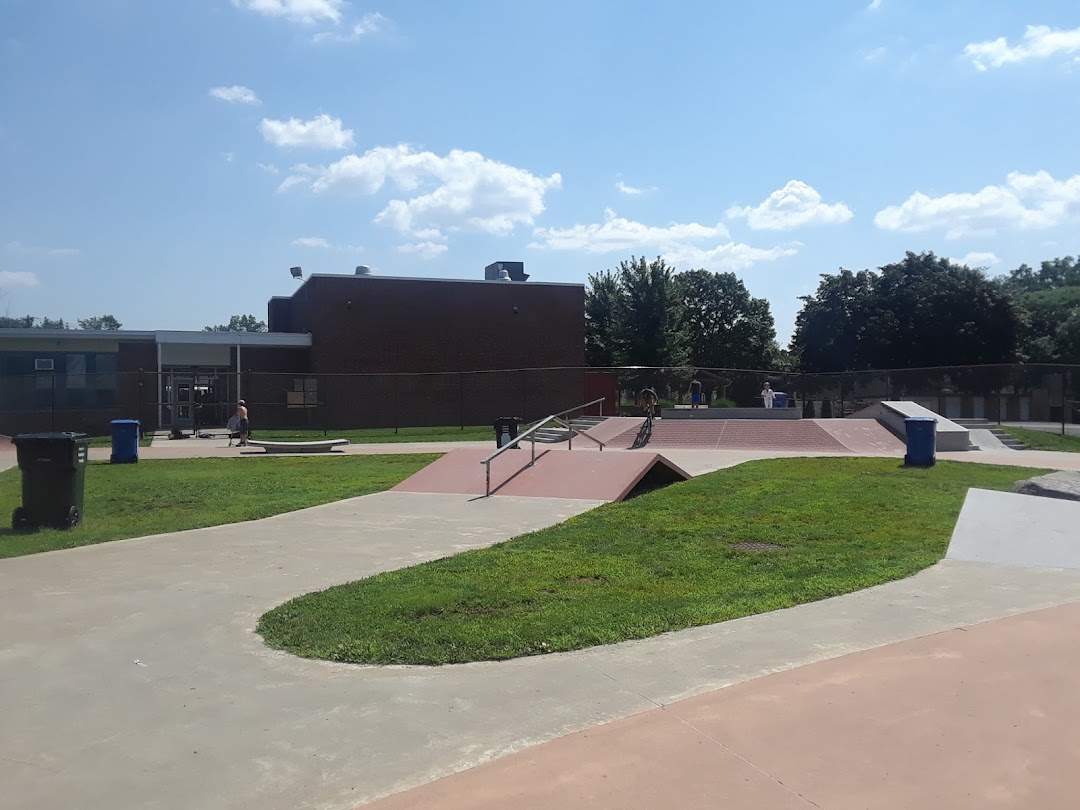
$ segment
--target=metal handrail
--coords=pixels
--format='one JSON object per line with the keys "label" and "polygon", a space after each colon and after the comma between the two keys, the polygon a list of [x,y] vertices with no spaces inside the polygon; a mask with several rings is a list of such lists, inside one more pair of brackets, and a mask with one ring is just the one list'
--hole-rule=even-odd
{"label": "metal handrail", "polygon": [[517,446],[526,439],[530,440],[531,450],[530,460],[526,467],[534,466],[536,459],[534,434],[548,424],[555,421],[569,431],[568,447],[572,450],[572,441],[574,434],[585,436],[598,444],[601,452],[606,444],[600,440],[581,431],[562,419],[562,416],[592,405],[603,402],[605,398],[600,398],[589,403],[546,417],[484,459],[480,463],[485,465],[486,469],[485,497],[490,497],[491,491],[491,477],[490,473],[491,461],[505,452]]}

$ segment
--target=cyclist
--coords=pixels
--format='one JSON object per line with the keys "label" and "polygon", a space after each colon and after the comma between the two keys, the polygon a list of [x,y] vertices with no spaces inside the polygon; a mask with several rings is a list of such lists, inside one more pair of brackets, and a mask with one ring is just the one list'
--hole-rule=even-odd
{"label": "cyclist", "polygon": [[642,389],[638,396],[638,405],[643,408],[647,417],[652,418],[655,414],[658,397],[656,393],[652,388],[647,387]]}

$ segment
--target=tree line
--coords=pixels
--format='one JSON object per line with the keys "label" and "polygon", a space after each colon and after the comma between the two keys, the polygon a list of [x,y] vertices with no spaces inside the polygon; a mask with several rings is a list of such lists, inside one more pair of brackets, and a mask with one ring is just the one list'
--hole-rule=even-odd
{"label": "tree line", "polygon": [[[73,327],[62,319],[51,319],[47,317],[28,316],[19,317],[0,316],[0,329],[69,329]],[[267,324],[250,313],[249,315],[233,315],[228,323],[203,327],[203,331],[212,332],[267,332]],[[114,331],[122,329],[122,324],[112,314],[77,319],[77,328],[81,330]]]}
{"label": "tree line", "polygon": [[966,267],[934,253],[907,253],[902,260],[878,268],[822,274],[816,292],[799,298],[802,303],[788,350],[779,347],[768,300],[753,297],[735,274],[693,270],[678,273],[661,258],[651,261],[634,257],[615,268],[589,276],[586,294],[586,360],[592,367],[633,366],[764,369],[779,371],[831,372],[1031,362],[1048,363],[1080,363],[1080,261],[1069,256],[1043,262],[1037,271],[1025,264],[1002,277],[988,277],[983,269]]}

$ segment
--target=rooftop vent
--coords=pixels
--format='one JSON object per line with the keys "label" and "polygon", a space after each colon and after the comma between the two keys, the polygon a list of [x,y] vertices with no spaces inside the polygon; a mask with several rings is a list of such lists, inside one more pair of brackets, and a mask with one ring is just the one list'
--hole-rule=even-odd
{"label": "rooftop vent", "polygon": [[485,269],[485,280],[506,280],[522,282],[526,281],[530,276],[524,272],[524,266],[523,262],[514,262],[500,261],[488,265]]}
{"label": "rooftop vent", "polygon": [[366,265],[360,265],[355,267],[355,275],[360,276],[371,276],[371,268]]}

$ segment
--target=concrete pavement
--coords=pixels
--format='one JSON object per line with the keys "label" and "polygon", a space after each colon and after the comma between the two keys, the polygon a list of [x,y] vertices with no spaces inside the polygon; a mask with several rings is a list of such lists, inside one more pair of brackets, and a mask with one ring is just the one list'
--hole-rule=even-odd
{"label": "concrete pavement", "polygon": [[1074,687],[1080,648],[1062,641],[1073,638],[1080,624],[1080,604],[1072,604],[920,638],[750,681],[570,736],[375,803],[371,810],[494,810],[514,806],[540,810],[562,810],[569,807],[628,810],[670,807],[685,810],[793,810],[805,808],[903,810],[911,808],[1072,810],[1076,805],[1078,760],[1075,719],[1080,713],[1080,692]]}
{"label": "concrete pavement", "polygon": [[1080,598],[1080,572],[1002,568],[974,563],[944,563],[907,580],[788,610],[613,646],[516,661],[437,668],[352,666],[302,660],[266,649],[252,630],[260,613],[295,594],[497,541],[587,510],[594,503],[506,498],[470,502],[461,496],[384,493],[245,524],[114,543],[0,561],[0,669],[6,697],[0,763],[5,809],[77,806],[91,810],[139,808],[348,808],[570,733],[713,689],[843,654]]}

